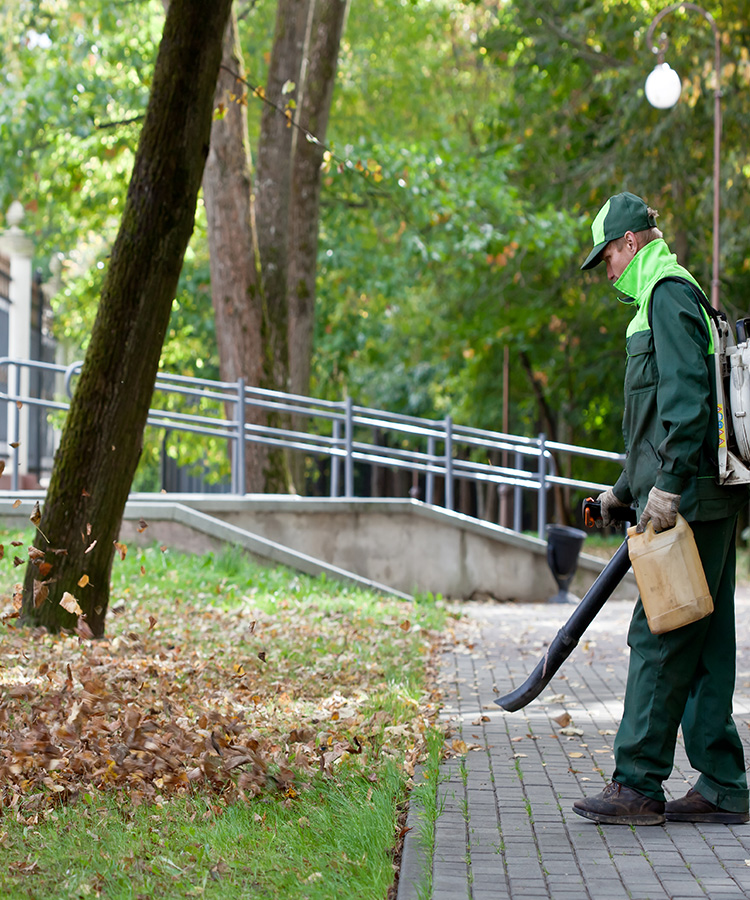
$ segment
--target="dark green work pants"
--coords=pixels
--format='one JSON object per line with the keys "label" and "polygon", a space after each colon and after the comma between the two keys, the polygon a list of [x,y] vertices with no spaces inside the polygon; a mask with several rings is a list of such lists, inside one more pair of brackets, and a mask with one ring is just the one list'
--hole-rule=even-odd
{"label": "dark green work pants", "polygon": [[699,621],[659,636],[650,632],[640,598],[636,605],[628,635],[630,657],[623,716],[615,741],[615,780],[659,801],[665,799],[661,784],[672,772],[677,731],[681,723],[687,755],[693,768],[701,773],[695,787],[704,798],[724,809],[737,812],[748,811],[748,791],[743,750],[732,716],[732,696],[734,691],[736,659],[734,595],[736,554],[735,549],[736,517],[714,521],[691,523],[713,601],[715,612]]}

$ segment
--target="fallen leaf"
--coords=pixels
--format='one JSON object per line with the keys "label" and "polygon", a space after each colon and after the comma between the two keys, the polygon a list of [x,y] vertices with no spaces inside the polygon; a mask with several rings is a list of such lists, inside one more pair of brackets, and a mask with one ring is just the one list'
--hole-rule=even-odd
{"label": "fallen leaf", "polygon": [[560,733],[569,736],[584,736],[584,730],[580,728],[573,726],[568,726],[560,729]]}
{"label": "fallen leaf", "polygon": [[567,755],[572,758],[581,758],[585,755],[583,753],[576,751],[569,754]]}
{"label": "fallen leaf", "polygon": [[566,712],[552,719],[562,727],[568,726],[572,720],[570,714]]}

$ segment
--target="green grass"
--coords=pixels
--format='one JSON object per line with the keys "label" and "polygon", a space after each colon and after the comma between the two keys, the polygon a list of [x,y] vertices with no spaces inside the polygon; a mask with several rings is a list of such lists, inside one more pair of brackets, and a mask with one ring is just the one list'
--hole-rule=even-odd
{"label": "green grass", "polygon": [[101,795],[90,795],[74,806],[61,808],[40,827],[22,828],[9,823],[3,837],[0,889],[4,898],[69,898],[101,896],[118,900],[134,898],[236,897],[329,898],[335,895],[384,898],[395,876],[390,851],[394,837],[394,805],[403,795],[403,778],[393,762],[383,767],[374,785],[355,772],[332,783],[320,779],[294,803],[283,803],[268,797],[250,804],[235,803],[217,812],[207,797],[177,798],[161,806],[136,806]]}
{"label": "green grass", "polygon": [[[182,555],[156,547],[129,548],[124,560],[115,558],[106,636],[102,642],[29,631],[10,621],[0,626],[0,770],[0,879],[0,896],[14,900],[55,900],[65,898],[311,898],[385,898],[394,879],[394,849],[415,763],[424,760],[425,783],[414,790],[435,790],[442,743],[430,690],[430,662],[445,615],[441,601],[427,596],[413,605],[337,583],[255,563],[235,548],[204,556]],[[127,754],[131,769],[117,768],[127,735],[126,719],[135,709],[157,741],[177,722],[193,744],[175,764],[173,781],[149,770],[149,750],[136,742]],[[58,767],[48,771],[50,757],[16,749],[31,746],[41,724],[63,748]],[[24,570],[12,567],[12,557],[24,549],[6,547],[0,603],[9,612],[13,586]],[[90,706],[76,744],[58,741],[59,729],[83,705]],[[256,746],[260,765],[221,770],[228,754]],[[29,531],[0,536],[0,543],[31,543]]]}

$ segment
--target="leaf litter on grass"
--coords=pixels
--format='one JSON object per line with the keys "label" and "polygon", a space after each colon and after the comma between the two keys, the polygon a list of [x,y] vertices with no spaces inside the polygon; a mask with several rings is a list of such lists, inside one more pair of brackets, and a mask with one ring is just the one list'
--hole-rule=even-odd
{"label": "leaf litter on grass", "polygon": [[[56,807],[92,790],[125,794],[131,802],[159,802],[199,788],[215,796],[220,804],[255,797],[269,789],[291,802],[316,773],[331,778],[342,759],[355,760],[365,776],[375,778],[380,755],[399,758],[409,775],[423,750],[423,736],[437,715],[436,695],[415,698],[393,687],[392,671],[408,677],[409,661],[421,655],[425,666],[434,653],[438,635],[409,621],[410,607],[392,600],[367,600],[375,604],[370,615],[360,614],[355,603],[335,605],[336,592],[348,590],[330,583],[318,589],[310,578],[304,595],[296,596],[294,584],[271,597],[271,611],[264,611],[253,589],[224,606],[215,602],[227,585],[207,575],[203,591],[182,590],[178,562],[155,587],[127,585],[108,619],[108,637],[92,642],[81,628],[74,634],[49,635],[45,630],[18,627],[9,617],[0,633],[0,807],[26,826],[40,822]],[[14,597],[7,595],[0,601],[12,610]]]}

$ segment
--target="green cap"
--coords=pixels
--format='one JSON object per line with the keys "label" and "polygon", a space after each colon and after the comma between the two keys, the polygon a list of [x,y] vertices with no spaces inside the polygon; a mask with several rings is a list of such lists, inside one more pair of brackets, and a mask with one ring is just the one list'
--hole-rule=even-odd
{"label": "green cap", "polygon": [[625,235],[627,231],[638,232],[646,230],[656,225],[656,218],[649,214],[647,205],[640,197],[628,192],[623,192],[612,197],[606,202],[597,215],[592,225],[593,248],[580,269],[590,269],[596,266],[602,261],[601,254],[608,243]]}

